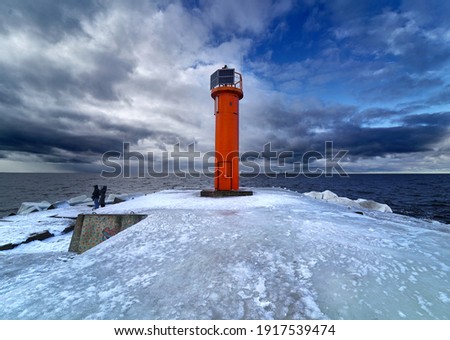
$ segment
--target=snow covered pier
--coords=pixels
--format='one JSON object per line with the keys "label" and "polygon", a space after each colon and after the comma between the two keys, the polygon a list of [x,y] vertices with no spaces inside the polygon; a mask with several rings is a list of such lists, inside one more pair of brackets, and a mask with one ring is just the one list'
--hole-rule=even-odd
{"label": "snow covered pier", "polygon": [[450,319],[450,230],[448,225],[357,207],[352,204],[344,205],[280,189],[253,189],[254,196],[214,199],[202,198],[197,190],[168,190],[144,196],[97,210],[102,214],[144,214],[149,216],[106,241],[80,255],[63,251],[28,252],[22,246],[0,253],[0,319],[345,319]]}

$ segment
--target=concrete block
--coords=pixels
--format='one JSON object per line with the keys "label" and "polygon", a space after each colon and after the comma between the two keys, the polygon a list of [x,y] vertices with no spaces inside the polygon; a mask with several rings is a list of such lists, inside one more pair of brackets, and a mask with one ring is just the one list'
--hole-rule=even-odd
{"label": "concrete block", "polygon": [[146,218],[148,215],[132,214],[81,214],[78,215],[74,230],[69,248],[69,251],[76,252],[80,254],[88,250],[122,231]]}

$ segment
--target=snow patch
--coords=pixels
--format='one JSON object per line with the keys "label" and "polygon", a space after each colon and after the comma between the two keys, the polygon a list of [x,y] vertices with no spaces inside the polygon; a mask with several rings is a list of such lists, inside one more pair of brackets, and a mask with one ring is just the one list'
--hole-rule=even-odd
{"label": "snow patch", "polygon": [[46,201],[42,201],[40,202],[23,202],[20,207],[17,213],[17,214],[21,215],[25,215],[34,212],[38,211],[47,210],[50,206],[51,208],[51,203],[50,203]]}
{"label": "snow patch", "polygon": [[392,209],[386,204],[379,203],[372,200],[360,199],[362,198],[356,200],[352,200],[346,197],[340,197],[334,193],[328,190],[321,192],[312,191],[303,194],[307,196],[316,199],[325,200],[325,201],[342,205],[349,207],[361,207],[366,209],[392,213]]}
{"label": "snow patch", "polygon": [[73,206],[74,205],[85,204],[92,203],[93,202],[91,198],[90,198],[85,195],[81,195],[72,198],[67,201],[68,204]]}

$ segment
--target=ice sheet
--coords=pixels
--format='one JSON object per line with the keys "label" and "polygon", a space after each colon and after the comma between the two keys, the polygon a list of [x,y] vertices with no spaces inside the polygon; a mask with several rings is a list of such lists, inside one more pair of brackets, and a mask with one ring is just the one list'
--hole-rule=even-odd
{"label": "ice sheet", "polygon": [[450,319],[450,235],[448,226],[389,213],[364,210],[364,215],[356,214],[352,209],[284,190],[268,189],[254,189],[254,197],[201,198],[196,190],[173,190],[156,193],[100,209],[101,213],[144,213],[150,215],[146,219],[81,255],[55,252],[29,253],[16,251],[0,252],[0,318],[7,319],[323,319]]}

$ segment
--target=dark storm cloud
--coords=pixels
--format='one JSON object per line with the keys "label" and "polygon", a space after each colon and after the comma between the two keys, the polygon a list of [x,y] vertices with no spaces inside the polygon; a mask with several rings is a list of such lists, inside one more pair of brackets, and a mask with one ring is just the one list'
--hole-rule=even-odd
{"label": "dark storm cloud", "polygon": [[[352,106],[338,106],[318,109],[309,109],[297,112],[272,108],[265,119],[268,124],[267,131],[283,131],[283,134],[271,132],[260,138],[260,145],[270,142],[272,147],[277,151],[287,150],[299,155],[311,150],[323,152],[324,141],[332,141],[335,148],[349,151],[349,156],[354,158],[384,156],[391,154],[405,154],[417,152],[424,152],[432,150],[435,144],[444,140],[448,135],[450,123],[450,112],[445,112],[425,114],[409,114],[401,110],[373,109],[360,110]],[[390,121],[390,125],[382,128],[378,125]]]}
{"label": "dark storm cloud", "polygon": [[36,56],[24,63],[13,68],[0,65],[0,70],[2,77],[0,80],[0,101],[5,100],[16,101],[20,100],[20,93],[29,89],[45,93],[54,97],[60,97],[69,96],[82,97],[89,95],[100,100],[119,100],[120,95],[114,87],[130,77],[135,67],[135,61],[121,57],[115,54],[102,51],[98,51],[91,56],[92,60],[90,65],[92,69],[88,72],[84,72],[65,66],[59,65],[55,65],[53,61],[41,56]]}
{"label": "dark storm cloud", "polygon": [[406,125],[410,126],[428,126],[439,127],[443,130],[449,129],[450,125],[450,112],[434,112],[436,113],[424,114],[419,114],[406,116],[403,120]]}
{"label": "dark storm cloud", "polygon": [[77,84],[84,91],[89,93],[94,97],[100,100],[119,100],[120,96],[114,87],[116,85],[126,80],[132,73],[135,67],[135,62],[130,60],[121,58],[111,53],[101,52],[94,56],[93,60],[94,70],[88,73],[84,73],[80,75]]}
{"label": "dark storm cloud", "polygon": [[[373,128],[348,125],[339,127],[334,136],[337,145],[350,151],[351,155],[364,157],[385,156],[389,154],[396,154],[431,151],[434,144],[438,143],[444,139],[448,133],[448,124],[444,123],[449,120],[444,117],[449,113],[427,115],[429,114],[409,116],[405,118],[402,125],[391,127],[375,127]],[[439,118],[443,118],[444,126],[438,123]]]}
{"label": "dark storm cloud", "polygon": [[336,132],[334,136],[329,136],[334,138],[335,146],[344,149],[349,150],[349,154],[353,156],[370,157],[381,156],[385,156],[389,154],[410,153],[415,152],[430,151],[432,144],[438,142],[444,135],[446,131],[441,128],[432,126],[419,126],[415,127],[411,126],[380,128],[364,128],[357,126],[348,125],[340,127]]}
{"label": "dark storm cloud", "polygon": [[449,104],[450,102],[450,85],[446,85],[442,90],[435,94],[430,97],[426,102],[427,105],[434,105]]}
{"label": "dark storm cloud", "polygon": [[34,91],[45,92],[48,91],[51,95],[56,96],[66,91],[72,91],[76,86],[77,81],[68,69],[58,68],[49,61],[40,59],[33,59],[35,60],[30,60],[25,64],[12,68],[5,65],[0,65],[0,70],[2,77],[0,80],[0,86],[8,89],[10,96],[20,99],[25,91],[30,89]]}
{"label": "dark storm cloud", "polygon": [[[111,150],[121,152],[124,141],[136,145],[141,140],[146,140],[162,149],[171,144],[189,142],[176,131],[170,132],[164,117],[172,112],[181,115],[175,108],[169,111],[161,98],[155,98],[155,107],[164,109],[147,112],[146,103],[138,102],[144,109],[136,111],[131,105],[133,93],[128,86],[135,81],[140,94],[149,88],[139,85],[139,80],[132,80],[138,61],[133,46],[140,43],[140,38],[132,34],[141,32],[134,23],[127,30],[127,24],[142,17],[141,9],[148,9],[151,16],[153,3],[148,5],[121,3],[111,3],[105,8],[96,1],[4,1],[0,3],[0,36],[8,42],[9,50],[0,54],[0,149],[2,158],[21,159],[29,155],[42,162],[53,163],[90,163],[98,161],[102,153]],[[157,127],[146,123],[152,118],[159,118]],[[160,89],[159,78],[150,83]],[[164,45],[171,46],[172,42],[161,39]],[[127,107],[134,113],[127,116]],[[156,49],[150,56],[158,56]],[[164,99],[171,101],[163,91]]]}
{"label": "dark storm cloud", "polygon": [[[106,120],[104,116],[99,113],[98,117],[86,113],[70,111],[53,111],[30,114],[18,110],[6,113],[2,111],[3,121],[0,127],[0,149],[6,152],[16,152],[36,154],[40,155],[41,159],[47,162],[56,162],[60,163],[73,162],[92,162],[94,158],[107,151],[111,150],[121,152],[124,142],[136,143],[139,139],[150,138],[157,140],[167,140],[172,135],[165,132],[151,131],[144,127],[125,124],[119,121]],[[174,135],[171,140],[176,140]]]}
{"label": "dark storm cloud", "polygon": [[[136,65],[136,61],[124,56],[121,50],[121,45],[111,41],[109,45],[100,45],[85,51],[83,45],[71,53],[83,52],[78,56],[67,56],[77,58],[89,66],[89,71],[83,71],[71,60],[65,60],[65,55],[55,56],[45,50],[45,48],[56,49],[58,45],[61,51],[72,44],[70,40],[78,36],[84,37],[78,43],[94,41],[96,37],[92,37],[83,29],[82,21],[94,20],[95,16],[106,9],[97,1],[80,1],[76,0],[64,1],[25,1],[1,1],[0,6],[0,33],[8,37],[18,36],[19,44],[35,43],[42,50],[36,53],[36,47],[31,46],[29,50],[35,53],[29,53],[26,47],[15,64],[0,64],[0,100],[18,100],[21,96],[12,92],[30,89],[41,92],[54,97],[63,97],[68,95],[83,98],[86,94],[101,100],[119,100],[119,95],[114,86],[129,78]],[[7,88],[10,92],[6,94],[2,88]],[[28,40],[22,39],[24,33]]]}
{"label": "dark storm cloud", "polygon": [[[19,58],[8,63],[0,63],[0,113],[2,121],[0,125],[0,149],[3,150],[2,157],[6,158],[15,153],[39,155],[40,161],[52,163],[81,163],[94,161],[102,153],[109,150],[122,150],[122,142],[127,141],[135,143],[141,138],[158,137],[158,133],[109,118],[107,113],[80,112],[76,110],[77,103],[89,97],[102,101],[118,101],[120,96],[116,86],[129,78],[137,63],[119,52],[112,41],[111,46],[98,46],[91,50],[80,48],[73,52],[83,51],[76,59],[71,54],[66,61],[64,53],[58,57],[47,51],[45,46],[58,51],[55,46],[60,46],[60,51],[71,46],[71,38],[81,36],[88,43],[92,38],[83,30],[82,21],[92,19],[103,8],[93,1],[4,1],[0,4],[0,35],[15,39],[18,46],[24,45],[23,53],[17,54]],[[78,65],[79,61],[89,66],[89,71]],[[44,108],[43,102],[47,102],[48,109]],[[36,44],[27,48],[28,43]]]}
{"label": "dark storm cloud", "polygon": [[[65,115],[65,124],[61,121],[49,119],[47,113],[39,113],[36,118],[26,117],[22,112],[17,112],[15,117],[10,117],[7,119],[3,119],[3,123],[0,129],[0,146],[2,150],[28,152],[40,154],[51,154],[54,149],[68,150],[72,152],[81,152],[85,151],[102,152],[112,147],[118,147],[119,137],[113,137],[102,135],[100,126],[96,126],[97,134],[92,134],[92,131],[86,132],[72,129],[74,125],[78,125],[88,118],[84,116],[82,121],[79,114],[70,117],[70,113]],[[44,121],[40,115],[47,117]]]}
{"label": "dark storm cloud", "polygon": [[103,9],[98,1],[82,0],[67,0],[63,1],[41,0],[37,1],[33,0],[3,0],[0,5],[0,31],[7,32],[12,30],[23,29],[30,30],[45,39],[54,43],[60,41],[67,34],[85,34],[80,21],[84,18],[91,18],[99,11]]}
{"label": "dark storm cloud", "polygon": [[22,101],[18,94],[13,91],[13,90],[9,89],[5,86],[0,83],[0,105],[2,104],[8,106],[17,106],[22,104]]}

